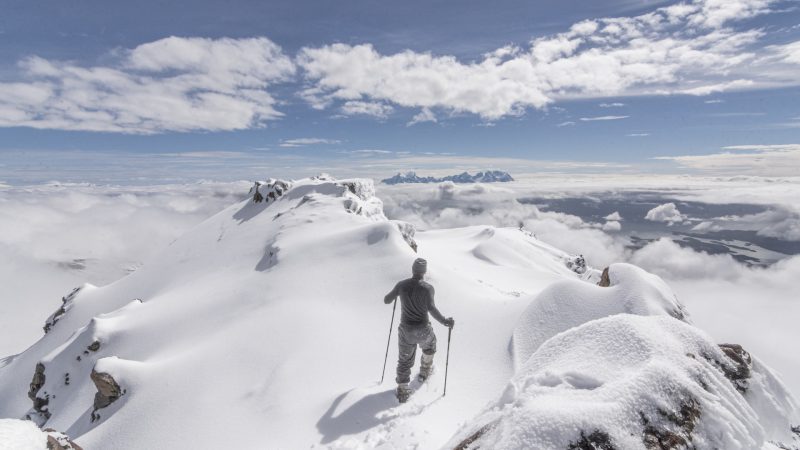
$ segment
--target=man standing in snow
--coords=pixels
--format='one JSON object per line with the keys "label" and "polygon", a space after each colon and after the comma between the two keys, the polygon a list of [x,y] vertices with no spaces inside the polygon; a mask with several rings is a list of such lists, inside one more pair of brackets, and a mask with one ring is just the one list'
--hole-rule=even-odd
{"label": "man standing in snow", "polygon": [[445,318],[436,307],[434,301],[434,287],[422,280],[427,269],[427,261],[421,258],[417,258],[412,265],[412,278],[400,281],[384,299],[385,304],[391,304],[399,295],[402,309],[401,322],[398,328],[399,340],[399,354],[396,381],[398,385],[396,392],[398,400],[403,404],[412,393],[408,385],[410,378],[410,371],[414,364],[417,344],[422,350],[420,372],[418,377],[420,381],[425,381],[432,371],[433,358],[436,351],[436,338],[428,317],[428,312],[438,321],[451,329],[454,324],[453,318]]}

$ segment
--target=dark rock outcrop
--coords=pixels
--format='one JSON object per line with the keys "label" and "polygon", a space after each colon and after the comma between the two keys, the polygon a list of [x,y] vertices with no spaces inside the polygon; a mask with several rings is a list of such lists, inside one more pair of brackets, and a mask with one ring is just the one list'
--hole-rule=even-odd
{"label": "dark rock outcrop", "polygon": [[587,436],[582,430],[578,442],[570,443],[567,448],[569,450],[613,450],[617,449],[614,447],[608,434],[599,430],[595,430]]}
{"label": "dark rock outcrop", "polygon": [[583,255],[576,255],[578,256],[573,256],[568,259],[565,263],[568,268],[577,274],[580,275],[584,274],[587,270],[587,266]]}
{"label": "dark rock outcrop", "polygon": [[669,411],[659,408],[657,410],[658,418],[648,418],[644,413],[640,413],[641,421],[644,427],[643,440],[644,445],[647,449],[666,450],[692,448],[692,433],[701,413],[699,401],[687,395],[681,400],[677,411]]}
{"label": "dark rock outcrop", "polygon": [[[45,366],[41,363],[37,363],[34,374],[30,383],[29,388],[28,396],[31,400],[33,404],[33,414],[39,418],[40,424],[46,421],[51,415],[46,406],[49,404],[49,396],[45,391],[43,396],[39,396],[39,392],[44,385],[46,380],[45,371]],[[31,420],[35,418],[28,414],[27,418]]]}
{"label": "dark rock outcrop", "polygon": [[99,419],[100,417],[97,411],[110,405],[122,396],[125,392],[111,375],[107,373],[92,370],[90,377],[97,389],[94,399],[92,416],[92,422]]}
{"label": "dark rock outcrop", "polygon": [[600,283],[599,281],[598,286],[604,287],[608,287],[610,286],[610,282],[609,269],[607,266],[603,271],[602,273]]}
{"label": "dark rock outcrop", "polygon": [[[272,180],[265,184],[256,181],[250,191],[253,195],[253,203],[260,203],[265,200],[268,203],[276,200],[289,190],[289,183],[279,180]],[[264,186],[267,190],[263,193],[259,190]]]}
{"label": "dark rock outcrop", "polygon": [[729,361],[718,361],[709,355],[704,355],[706,359],[716,365],[731,382],[740,393],[744,394],[748,390],[752,366],[752,360],[750,354],[738,344],[720,344],[719,346]]}
{"label": "dark rock outcrop", "polygon": [[81,287],[77,287],[72,290],[67,296],[62,297],[62,305],[47,319],[45,324],[43,327],[45,334],[52,330],[55,325],[66,312],[70,309],[73,300],[78,293],[81,289]]}

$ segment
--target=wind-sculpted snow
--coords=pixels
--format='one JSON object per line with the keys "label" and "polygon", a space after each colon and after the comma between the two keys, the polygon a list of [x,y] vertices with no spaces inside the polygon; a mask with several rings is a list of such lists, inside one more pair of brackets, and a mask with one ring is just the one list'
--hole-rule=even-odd
{"label": "wind-sculpted snow", "polygon": [[748,376],[746,390],[729,378],[738,364],[705,334],[684,321],[681,308],[667,286],[658,278],[630,265],[617,264],[610,266],[611,287],[599,287],[566,281],[555,283],[536,297],[522,316],[514,333],[514,353],[519,368],[502,395],[451,439],[446,448],[546,449],[601,448],[605,449],[674,448],[723,449],[799,448],[800,440],[795,428],[800,419],[795,402],[780,381],[756,359],[744,371]]}
{"label": "wind-sculpted snow", "polygon": [[618,263],[610,266],[608,271],[611,282],[611,287],[602,287],[589,283],[572,280],[559,281],[548,286],[528,307],[522,315],[519,323],[514,332],[513,343],[515,361],[519,364],[523,363],[547,340],[560,333],[593,320],[616,314],[661,315],[671,316],[685,321],[685,314],[682,306],[669,288],[658,276],[651,274],[633,265]]}
{"label": "wind-sculpted snow", "polygon": [[[325,176],[296,181],[264,180],[256,192],[186,232],[133,273],[105,287],[87,286],[67,296],[62,308],[48,322],[50,331],[23,353],[0,361],[0,417],[27,417],[64,432],[86,449],[263,448],[439,448],[506,388],[524,352],[511,346],[516,324],[532,297],[554,282],[567,279],[582,286],[571,291],[577,297],[601,295],[596,301],[626,298],[629,303],[612,308],[594,308],[595,314],[562,321],[528,351],[532,356],[517,377],[550,364],[557,376],[549,379],[553,385],[593,387],[598,391],[632,366],[615,366],[614,352],[600,350],[605,338],[581,331],[569,345],[558,342],[598,321],[603,314],[635,313],[656,314],[652,336],[697,333],[693,328],[668,316],[679,309],[668,289],[649,275],[628,266],[611,266],[612,287],[599,288],[582,281],[567,265],[574,257],[542,242],[523,229],[484,226],[417,232],[408,224],[387,220],[370,180],[338,180]],[[434,323],[439,342],[432,375],[403,406],[393,397],[397,336],[393,334],[385,383],[378,384],[392,309],[381,300],[396,282],[409,276],[412,260],[420,256],[429,260],[427,278],[436,289],[436,304],[445,315],[455,317],[446,397],[442,398],[447,331]],[[768,437],[776,436],[754,417],[767,417],[781,431],[790,407],[778,381],[754,359],[745,395],[761,399],[761,409],[728,398],[723,386],[742,396],[717,368],[728,360],[713,344],[681,339],[662,349],[646,336],[637,339],[651,346],[629,357],[678,358],[675,348],[695,352],[698,372],[745,416],[742,423]],[[596,375],[570,377],[560,372],[583,342],[588,348],[582,355],[602,369]],[[657,371],[653,378],[636,378],[640,392],[669,388],[669,373],[683,373],[677,365],[673,372]],[[702,409],[715,403],[695,388],[687,390]],[[503,398],[525,400],[527,389],[524,384]],[[553,363],[560,355],[544,353],[546,348],[563,349],[566,362]],[[611,339],[626,329],[622,324],[604,332]],[[590,268],[580,278],[591,279],[597,272]],[[521,323],[535,323],[529,311]]]}

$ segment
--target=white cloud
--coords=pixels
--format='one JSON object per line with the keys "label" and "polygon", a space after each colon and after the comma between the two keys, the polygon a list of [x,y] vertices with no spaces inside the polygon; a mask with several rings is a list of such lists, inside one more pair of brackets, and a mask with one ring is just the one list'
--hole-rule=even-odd
{"label": "white cloud", "polygon": [[625,105],[624,103],[616,102],[612,103],[600,103],[598,106],[602,108],[611,108],[624,107]]}
{"label": "white cloud", "polygon": [[283,116],[274,108],[276,101],[266,89],[273,84],[289,79],[295,73],[295,66],[276,44],[265,38],[233,39],[214,39],[169,37],[115,53],[115,62],[101,66],[83,67],[73,63],[30,57],[19,63],[23,82],[0,82],[0,126],[149,134],[170,131],[219,130],[236,130],[262,126],[266,122]]}
{"label": "white cloud", "polygon": [[582,117],[578,120],[585,121],[602,121],[619,120],[628,118],[630,117],[625,115],[621,116],[607,115],[605,116],[586,117]]}
{"label": "white cloud", "polygon": [[704,103],[707,104],[719,104],[724,102],[724,100],[718,99],[712,99],[708,100],[705,100]]}
{"label": "white cloud", "polygon": [[393,154],[394,152],[388,150],[378,149],[360,149],[356,150],[349,150],[341,152],[342,153],[357,155],[367,156],[371,156],[386,155]]}
{"label": "white cloud", "polygon": [[279,146],[286,148],[300,147],[309,145],[326,144],[338,144],[341,142],[339,140],[319,138],[298,138],[292,139],[282,140]]}
{"label": "white cloud", "polygon": [[673,202],[660,205],[653,208],[646,213],[645,219],[647,220],[661,222],[676,223],[683,222],[686,218],[683,214],[682,215]]}
{"label": "white cloud", "polygon": [[562,122],[556,125],[557,127],[574,126],[576,122],[572,121],[564,121],[566,122]]}
{"label": "white cloud", "polygon": [[618,221],[606,221],[608,222],[604,223],[601,229],[604,231],[616,232],[621,230],[621,223]]}
{"label": "white cloud", "polygon": [[698,0],[662,8],[636,17],[601,18],[576,24],[566,32],[534,39],[527,48],[508,46],[486,54],[482,59],[465,63],[452,56],[406,51],[389,55],[380,54],[371,44],[352,45],[338,44],[302,49],[297,59],[310,85],[302,94],[315,107],[323,108],[337,102],[365,101],[385,102],[404,107],[445,109],[476,114],[487,120],[523,114],[527,108],[540,108],[560,99],[639,95],[686,94],[705,95],[715,92],[764,86],[797,85],[798,79],[788,76],[786,64],[794,64],[794,49],[785,46],[759,47],[759,42],[766,32],[760,29],[735,30],[733,22],[769,12],[770,0]]}
{"label": "white cloud", "polygon": [[722,152],[704,155],[668,156],[657,157],[654,159],[672,161],[683,167],[696,170],[724,173],[758,175],[769,176],[796,176],[800,171],[800,144],[781,144],[779,145],[744,145],[723,147]]}
{"label": "white cloud", "polygon": [[645,137],[650,136],[650,133],[630,133],[625,135],[627,136],[625,137]]}
{"label": "white cloud", "polygon": [[608,221],[622,221],[623,219],[619,212],[617,211],[616,211],[612,213],[604,217]]}
{"label": "white cloud", "polygon": [[348,101],[341,106],[340,111],[343,115],[349,116],[356,115],[365,115],[383,119],[393,112],[393,108],[391,106],[378,102]]}
{"label": "white cloud", "polygon": [[689,95],[704,96],[714,93],[740,89],[743,89],[755,85],[754,80],[744,79],[735,80],[709,84],[704,84],[700,86],[682,89],[678,92]]}
{"label": "white cloud", "polygon": [[716,225],[711,221],[703,221],[691,228],[692,231],[718,231],[722,229],[720,226]]}
{"label": "white cloud", "polygon": [[427,108],[423,108],[420,112],[413,117],[407,124],[407,126],[411,126],[420,123],[427,122],[431,122],[436,123],[437,119],[435,115],[431,110]]}

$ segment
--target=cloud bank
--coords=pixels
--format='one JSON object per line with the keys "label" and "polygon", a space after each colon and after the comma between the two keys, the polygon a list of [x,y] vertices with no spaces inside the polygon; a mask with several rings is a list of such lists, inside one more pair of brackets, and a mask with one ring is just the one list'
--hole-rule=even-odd
{"label": "cloud bank", "polygon": [[159,251],[188,229],[239,199],[247,192],[250,183],[200,183],[196,184],[146,187],[103,187],[88,185],[56,185],[19,188],[0,188],[0,285],[5,294],[0,302],[0,330],[17,330],[17,333],[3,333],[0,343],[0,357],[23,350],[40,336],[43,320],[61,304],[60,299],[73,288],[87,282],[102,286],[123,276]]}
{"label": "cloud bank", "polygon": [[669,156],[656,157],[657,160],[673,161],[681,167],[707,172],[712,171],[718,173],[755,173],[767,176],[795,176],[800,173],[800,144],[789,144],[749,145],[725,146],[721,152],[703,155]]}

